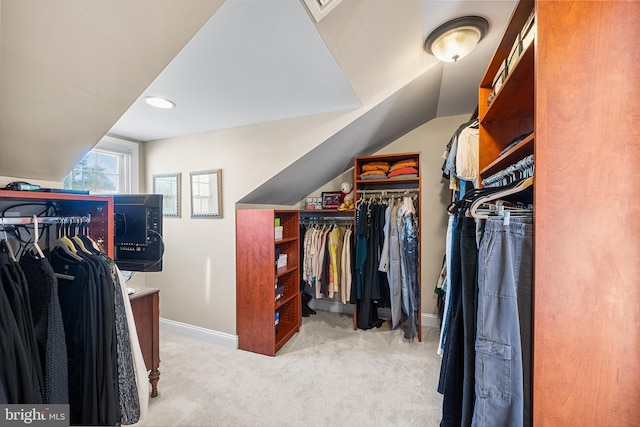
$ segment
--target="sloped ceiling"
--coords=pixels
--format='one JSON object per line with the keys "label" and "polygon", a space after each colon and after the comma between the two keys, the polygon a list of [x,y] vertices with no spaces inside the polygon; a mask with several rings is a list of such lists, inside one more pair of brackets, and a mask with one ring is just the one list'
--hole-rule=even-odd
{"label": "sloped ceiling", "polygon": [[[270,197],[295,176],[305,164],[323,161],[325,174],[309,181],[314,189],[348,169],[343,163],[354,155],[369,154],[435,116],[471,113],[477,104],[477,86],[515,5],[515,1],[345,0],[317,24],[299,0],[154,0],[91,2],[84,0],[0,0],[0,175],[60,180],[76,161],[106,134],[143,141],[330,111],[363,111],[359,118],[254,191],[243,202],[274,203]],[[440,64],[423,50],[425,36],[444,21],[469,13],[487,17],[491,30],[475,51],[455,64]],[[140,104],[143,96],[152,94],[173,97],[184,114],[169,115]],[[337,147],[346,151],[341,159],[335,154]],[[358,135],[358,145],[353,145],[353,135]]]}
{"label": "sloped ceiling", "polygon": [[1,0],[0,8],[0,175],[61,181],[75,163],[104,136],[118,119],[222,4],[224,0],[135,0],[86,1],[82,0]]}

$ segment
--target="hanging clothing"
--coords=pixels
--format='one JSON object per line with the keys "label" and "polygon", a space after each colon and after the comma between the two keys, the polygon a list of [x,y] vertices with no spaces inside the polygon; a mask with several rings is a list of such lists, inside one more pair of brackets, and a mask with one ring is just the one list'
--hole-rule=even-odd
{"label": "hanging clothing", "polygon": [[450,306],[450,318],[441,366],[437,391],[443,395],[443,408],[440,426],[445,427],[461,426],[462,404],[462,390],[464,366],[462,316],[462,292],[460,238],[462,231],[462,220],[457,218],[452,238],[451,264],[449,289],[447,295]]}
{"label": "hanging clothing", "polygon": [[437,354],[443,356],[449,326],[451,309],[451,298],[448,297],[451,287],[451,271],[452,267],[451,263],[452,245],[453,232],[455,228],[456,215],[451,215],[448,219],[445,247],[445,263],[446,275],[443,284],[442,289],[445,295],[443,314],[441,323],[441,327],[439,343]]}
{"label": "hanging clothing", "polygon": [[349,296],[351,291],[352,281],[352,264],[351,260],[352,256],[352,232],[351,228],[347,228],[343,237],[343,246],[341,260],[342,267],[341,274],[341,286],[340,290],[341,294],[341,301],[344,305],[349,302]]}
{"label": "hanging clothing", "polygon": [[[60,302],[67,346],[70,417],[71,424],[102,425],[133,424],[141,419],[143,396],[140,392],[141,388],[149,392],[144,380],[141,384],[134,359],[134,349],[139,347],[134,319],[128,315],[129,305],[128,294],[122,290],[122,283],[115,263],[103,253],[91,249],[91,241],[73,237],[70,241],[79,249],[73,255],[61,247],[57,247],[50,251],[51,264],[58,280]],[[142,372],[146,373],[146,368],[142,367]]]}
{"label": "hanging clothing", "polygon": [[[531,410],[532,288],[533,220],[529,218],[512,218],[506,226],[502,218],[489,218],[486,222],[479,254],[478,285],[478,312],[477,325],[475,386],[476,396],[473,424],[480,426],[531,426]],[[507,377],[503,376],[505,369],[512,374]]]}
{"label": "hanging clothing", "polygon": [[329,286],[328,293],[327,292],[329,298],[333,298],[334,292],[339,292],[341,280],[341,271],[342,249],[344,242],[344,235],[342,229],[336,226],[329,232],[329,247],[331,270],[332,286]]}
{"label": "hanging clothing", "polygon": [[390,289],[390,302],[392,318],[392,328],[398,327],[403,320],[402,311],[402,281],[401,262],[400,241],[398,224],[396,220],[400,206],[398,202],[392,201],[390,207],[388,218],[389,238],[389,263],[387,275]]}
{"label": "hanging clothing", "polygon": [[[525,209],[515,208],[516,215],[486,216],[487,220],[468,216],[468,210],[474,211],[476,205],[503,197],[510,203],[530,203],[529,187],[515,186],[502,189],[468,189],[458,202],[452,204],[447,241],[446,265],[447,269],[445,307],[440,342],[443,352],[438,389],[443,396],[442,426],[528,426],[531,422],[531,352],[532,218]],[[487,207],[486,212],[494,212]]]}
{"label": "hanging clothing", "polygon": [[377,308],[378,304],[377,300],[373,299],[374,288],[377,284],[372,283],[372,280],[375,276],[371,273],[374,268],[370,266],[374,262],[371,255],[373,251],[370,239],[373,228],[370,206],[367,204],[361,204],[358,209],[357,220],[356,261],[357,295],[356,305],[357,315],[357,326],[361,329],[369,329],[382,326],[384,321],[378,317]]}
{"label": "hanging clothing", "polygon": [[[13,323],[15,324],[21,345],[16,350],[22,354],[17,355],[20,359],[25,358],[21,363],[25,363],[28,371],[23,373],[27,376],[20,379],[23,384],[17,387],[11,387],[11,398],[29,399],[25,403],[44,403],[44,380],[38,347],[36,340],[29,299],[28,286],[23,272],[18,263],[10,258],[7,253],[0,253],[0,282],[4,291],[3,299],[7,301],[10,308],[8,312],[13,314],[13,322],[9,319],[9,328],[14,330]],[[9,375],[15,375],[15,373],[8,372]]]}
{"label": "hanging clothing", "polygon": [[[8,229],[2,224],[0,243],[0,361],[0,403],[27,404],[69,404],[69,422],[73,425],[127,425],[139,422],[146,411],[149,392],[147,373],[139,343],[125,283],[113,260],[98,250],[95,242],[86,236],[60,237],[54,242],[48,237],[41,239],[54,246],[40,250],[37,237],[40,231],[35,220],[31,223],[23,222],[26,218],[21,218]],[[14,256],[7,239],[26,245]],[[58,219],[39,226],[49,231],[51,222],[63,221]],[[27,234],[36,238],[25,244]],[[59,229],[59,234],[70,230]]]}
{"label": "hanging clothing", "polygon": [[67,352],[64,328],[58,295],[58,283],[54,272],[49,262],[46,258],[35,257],[30,251],[25,251],[19,262],[27,281],[35,334],[44,378],[44,403],[55,404],[69,404],[67,361]]}
{"label": "hanging clothing", "polygon": [[[126,282],[119,268],[115,266],[117,277],[117,286],[123,299],[126,317],[134,370],[135,374],[135,383],[137,388],[139,408],[138,410],[139,416],[138,422],[145,420],[148,409],[150,390],[150,385],[148,379],[148,373],[138,338],[137,329],[130,302]],[[127,401],[128,411],[134,412],[137,410],[133,406],[136,402],[135,398],[131,398],[131,400]],[[126,424],[123,420],[122,424]],[[130,418],[131,421],[135,418]]]}
{"label": "hanging clothing", "polygon": [[409,325],[408,329],[405,333],[405,338],[410,339],[414,339],[417,335],[417,316],[419,315],[420,299],[420,284],[418,274],[419,257],[418,250],[418,236],[415,211],[412,201],[410,197],[404,197],[402,207],[398,212],[398,216],[400,235],[400,247],[404,248],[403,253],[401,266],[402,278],[402,291],[403,309],[405,313],[409,318]]}
{"label": "hanging clothing", "polygon": [[301,259],[304,266],[302,275],[303,289],[305,284],[314,290],[309,292],[317,298],[333,298],[337,292],[344,303],[348,302],[348,297],[352,284],[351,257],[351,231],[350,226],[345,228],[334,223],[330,226],[315,224],[307,227],[302,225],[301,233],[304,237],[304,242],[301,246]]}
{"label": "hanging clothing", "polygon": [[379,325],[383,322],[377,317],[377,307],[391,308],[391,319],[393,329],[409,318],[405,333],[405,338],[412,339],[417,335],[417,312],[419,311],[420,297],[417,221],[417,213],[411,197],[404,197],[401,202],[396,202],[392,199],[382,200],[369,200],[360,204],[358,208],[358,234],[356,242],[356,267],[358,284],[359,318],[358,326],[364,329]]}
{"label": "hanging clothing", "polygon": [[8,404],[21,403],[43,403],[37,401],[37,390],[34,390],[34,384],[32,376],[34,369],[31,365],[32,361],[28,358],[24,343],[14,315],[13,309],[5,292],[5,280],[0,274],[0,361],[0,383],[3,389],[4,399]]}
{"label": "hanging clothing", "polygon": [[479,131],[478,127],[468,126],[461,130],[458,136],[457,153],[455,160],[456,164],[455,172],[459,180],[472,181],[475,187],[479,186],[477,180],[479,173],[478,165],[479,163]]}

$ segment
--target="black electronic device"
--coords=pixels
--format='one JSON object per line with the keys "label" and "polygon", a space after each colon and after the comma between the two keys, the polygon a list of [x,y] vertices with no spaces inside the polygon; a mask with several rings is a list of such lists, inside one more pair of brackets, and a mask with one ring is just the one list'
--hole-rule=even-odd
{"label": "black electronic device", "polygon": [[162,194],[119,194],[114,196],[114,235],[115,261],[119,268],[126,271],[151,272],[162,271],[162,259],[164,252],[164,243],[162,237]]}

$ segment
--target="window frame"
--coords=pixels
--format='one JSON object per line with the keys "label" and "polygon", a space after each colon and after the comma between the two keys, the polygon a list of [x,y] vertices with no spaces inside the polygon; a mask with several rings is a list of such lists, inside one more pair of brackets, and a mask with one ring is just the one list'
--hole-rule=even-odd
{"label": "window frame", "polygon": [[[90,151],[93,151],[120,156],[119,163],[119,187],[115,193],[139,193],[139,143],[126,140],[109,135],[105,135]],[[72,173],[77,163],[76,163],[69,173]],[[62,179],[65,180],[69,174]],[[91,189],[89,193],[94,193]]]}

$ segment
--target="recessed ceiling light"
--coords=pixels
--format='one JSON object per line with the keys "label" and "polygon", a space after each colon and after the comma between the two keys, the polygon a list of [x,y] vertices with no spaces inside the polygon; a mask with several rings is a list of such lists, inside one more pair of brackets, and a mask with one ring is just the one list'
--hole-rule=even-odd
{"label": "recessed ceiling light", "polygon": [[146,96],[145,98],[144,96],[144,101],[148,104],[154,107],[164,109],[170,109],[176,107],[175,103],[167,99],[159,97],[153,96]]}

